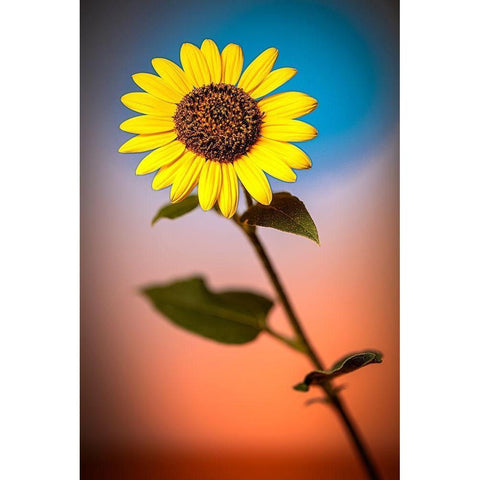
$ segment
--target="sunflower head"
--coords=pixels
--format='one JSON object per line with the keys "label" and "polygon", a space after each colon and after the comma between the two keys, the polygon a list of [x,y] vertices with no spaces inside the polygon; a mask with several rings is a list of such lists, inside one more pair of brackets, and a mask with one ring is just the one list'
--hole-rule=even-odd
{"label": "sunflower head", "polygon": [[221,54],[213,40],[205,40],[200,48],[188,43],[182,45],[180,56],[183,69],[169,60],[161,58],[153,59],[152,64],[157,74],[141,73],[133,75],[133,80],[145,92],[135,92],[124,95],[121,100],[127,107],[141,114],[125,121],[119,127],[126,132],[138,134],[119,147],[122,153],[149,152],[138,165],[136,173],[140,175],[156,172],[152,185],[155,190],[171,186],[171,202],[180,202],[198,185],[199,202],[204,211],[211,208],[217,203],[224,216],[231,218],[238,208],[238,179],[258,203],[269,204],[272,198],[272,192],[265,173],[287,182],[295,182],[296,176],[293,169],[310,169],[311,161],[303,151],[289,142],[298,142],[313,139],[317,134],[315,127],[296,119],[316,109],[317,101],[304,93],[288,92],[265,96],[297,74],[294,68],[272,69],[278,55],[277,49],[269,48],[259,55],[243,72],[243,51],[238,45],[228,44]]}

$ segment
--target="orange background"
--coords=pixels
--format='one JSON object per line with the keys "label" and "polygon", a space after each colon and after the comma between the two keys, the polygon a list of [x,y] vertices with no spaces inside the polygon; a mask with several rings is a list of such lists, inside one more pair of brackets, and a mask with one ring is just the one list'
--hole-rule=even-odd
{"label": "orange background", "polygon": [[[238,463],[246,468],[251,478],[265,466],[265,458],[280,468],[278,460],[287,463],[294,473],[309,465],[338,472],[338,468],[351,468],[351,478],[361,478],[361,472],[340,422],[325,404],[304,405],[305,400],[319,393],[302,394],[291,389],[311,367],[303,357],[266,336],[244,346],[224,346],[192,335],[164,321],[136,291],[137,286],[205,272],[212,288],[249,287],[273,296],[271,288],[250,246],[233,225],[215,214],[198,211],[176,221],[165,220],[152,228],[148,225],[158,203],[158,194],[133,205],[128,195],[99,188],[92,192],[83,210],[82,271],[82,443],[88,468],[118,467],[131,456],[144,467],[166,473],[172,461],[174,470],[186,463],[210,473],[198,478],[234,478],[229,468]],[[341,380],[348,385],[344,396],[381,468],[396,478],[398,443],[398,164],[388,155],[397,148],[393,141],[360,168],[321,180],[316,188],[302,196],[317,224],[323,246],[319,247],[306,239],[266,229],[261,232],[308,333],[327,365],[346,353],[372,347],[384,352],[384,364],[370,366]],[[278,329],[289,332],[282,311],[276,306],[271,320]],[[213,476],[209,468],[223,462],[228,475]],[[111,181],[122,183],[121,175],[110,164]],[[184,476],[169,476],[163,478],[189,478],[189,468]],[[138,181],[137,190],[145,189]]]}

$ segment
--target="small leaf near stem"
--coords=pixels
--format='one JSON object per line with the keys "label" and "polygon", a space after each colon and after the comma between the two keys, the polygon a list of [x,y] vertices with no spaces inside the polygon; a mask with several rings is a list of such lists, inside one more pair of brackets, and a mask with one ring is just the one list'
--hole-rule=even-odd
{"label": "small leaf near stem", "polygon": [[159,209],[157,213],[152,220],[151,224],[152,226],[162,218],[174,219],[182,216],[190,212],[198,207],[199,203],[197,195],[191,195],[186,198],[182,201],[178,203],[174,204],[169,204]]}
{"label": "small leaf near stem", "polygon": [[240,221],[251,226],[258,226],[274,228],[278,230],[303,236],[310,239],[319,244],[318,232],[314,222],[307,210],[303,202],[296,197],[287,192],[274,193],[270,205],[266,205],[258,204],[252,205],[250,196],[246,194],[247,202],[250,198],[249,208],[241,216]]}
{"label": "small leaf near stem", "polygon": [[311,385],[317,385],[321,386],[336,377],[352,372],[368,365],[382,362],[382,353],[375,351],[366,351],[357,353],[350,354],[337,361],[330,370],[318,370],[308,373],[303,381],[293,387],[295,390],[304,392],[308,391]]}

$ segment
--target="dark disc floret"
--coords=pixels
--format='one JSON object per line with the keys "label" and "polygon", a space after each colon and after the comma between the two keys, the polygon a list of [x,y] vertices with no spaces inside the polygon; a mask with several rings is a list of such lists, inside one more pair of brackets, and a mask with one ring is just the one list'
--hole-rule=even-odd
{"label": "dark disc floret", "polygon": [[216,160],[222,162],[232,162],[246,153],[259,137],[262,120],[262,113],[258,107],[257,102],[242,89],[229,84],[220,83],[206,85],[195,89],[185,96],[178,105],[174,116],[175,128],[179,140],[185,144],[188,149],[210,160]]}

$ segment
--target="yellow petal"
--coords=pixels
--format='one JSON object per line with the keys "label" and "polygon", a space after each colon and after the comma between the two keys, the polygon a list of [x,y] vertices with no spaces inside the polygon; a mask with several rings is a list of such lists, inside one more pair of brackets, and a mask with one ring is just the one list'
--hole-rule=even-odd
{"label": "yellow petal", "polygon": [[307,169],[311,168],[311,160],[301,149],[294,145],[289,143],[272,140],[261,136],[257,141],[256,145],[261,146],[269,150],[280,158],[284,160],[287,165],[295,169]]}
{"label": "yellow petal", "polygon": [[180,102],[184,95],[183,95],[176,90],[171,88],[167,82],[155,75],[147,73],[139,73],[133,75],[132,78],[137,85],[144,90],[154,96],[167,102],[176,104]]}
{"label": "yellow petal", "polygon": [[270,72],[260,85],[251,92],[251,96],[255,99],[266,95],[279,87],[288,81],[297,73],[296,69],[288,67],[284,67]]}
{"label": "yellow petal", "polygon": [[152,62],[153,67],[160,77],[162,77],[169,85],[173,89],[184,95],[188,94],[191,90],[193,85],[192,83],[181,68],[173,62],[164,58],[154,58]]}
{"label": "yellow petal", "polygon": [[203,167],[199,180],[198,189],[198,193],[199,203],[202,209],[206,211],[212,208],[217,200],[221,185],[222,179],[221,166],[220,162],[208,160]]}
{"label": "yellow petal", "polygon": [[148,154],[139,164],[136,170],[136,175],[143,175],[151,173],[165,165],[169,164],[182,155],[185,149],[185,145],[179,141],[176,140],[163,147],[161,147]]}
{"label": "yellow petal", "polygon": [[229,162],[221,162],[222,176],[222,181],[218,199],[218,205],[223,215],[227,218],[231,218],[236,212],[238,205],[238,179],[233,164]]}
{"label": "yellow petal", "polygon": [[174,181],[177,173],[187,162],[191,162],[196,155],[186,149],[182,156],[175,160],[171,163],[162,167],[157,173],[154,178],[152,182],[152,188],[155,190],[159,190],[166,187],[170,186]]}
{"label": "yellow petal", "polygon": [[191,163],[187,163],[181,167],[181,169],[177,172],[170,194],[171,203],[177,203],[181,201],[190,194],[197,184],[202,169],[205,164],[205,159],[200,156],[196,156]]}
{"label": "yellow petal", "polygon": [[240,76],[244,61],[243,52],[240,46],[231,43],[226,46],[223,50],[221,55],[222,65],[222,82],[235,85],[237,83]]}
{"label": "yellow petal", "polygon": [[171,131],[175,128],[173,119],[168,117],[162,117],[151,115],[141,115],[139,116],[133,117],[123,122],[119,127],[122,130],[131,133],[146,134]]}
{"label": "yellow petal", "polygon": [[121,101],[125,106],[137,112],[145,114],[150,114],[160,116],[167,116],[172,117],[176,110],[176,105],[161,100],[147,93],[139,92],[133,92],[122,96]]}
{"label": "yellow petal", "polygon": [[305,141],[315,138],[318,132],[314,127],[304,122],[297,120],[284,120],[280,119],[275,123],[266,123],[261,126],[261,135],[262,135],[273,140],[298,142]]}
{"label": "yellow petal", "polygon": [[279,156],[264,147],[259,145],[256,145],[251,148],[247,155],[258,167],[273,177],[286,182],[295,182],[296,178],[296,174],[292,170]]}
{"label": "yellow petal", "polygon": [[278,50],[275,48],[269,48],[259,55],[247,68],[242,75],[238,84],[238,86],[248,93],[252,92],[256,88],[260,85],[270,72],[278,56]]}
{"label": "yellow petal", "polygon": [[220,83],[222,76],[222,66],[220,54],[219,50],[215,42],[209,39],[203,41],[201,47],[201,51],[204,55],[209,69],[211,82]]}
{"label": "yellow petal", "polygon": [[189,43],[184,43],[181,48],[180,55],[181,63],[186,75],[194,86],[199,87],[210,83],[210,73],[205,55],[202,52],[197,46]]}
{"label": "yellow petal", "polygon": [[272,197],[272,192],[268,180],[263,172],[251,159],[246,156],[244,156],[234,162],[234,168],[240,180],[252,197],[256,199],[260,203],[267,205],[271,203]]}
{"label": "yellow petal", "polygon": [[318,103],[316,99],[304,93],[298,92],[283,92],[264,98],[257,103],[261,111],[265,113],[265,122],[268,123],[270,122],[275,123],[275,118],[286,118],[291,119],[303,116],[311,112],[317,107]]}
{"label": "yellow petal", "polygon": [[162,146],[167,144],[173,141],[177,136],[176,132],[172,131],[168,132],[164,132],[153,134],[138,135],[132,138],[123,144],[119,149],[119,153],[134,153],[143,152],[155,149]]}

